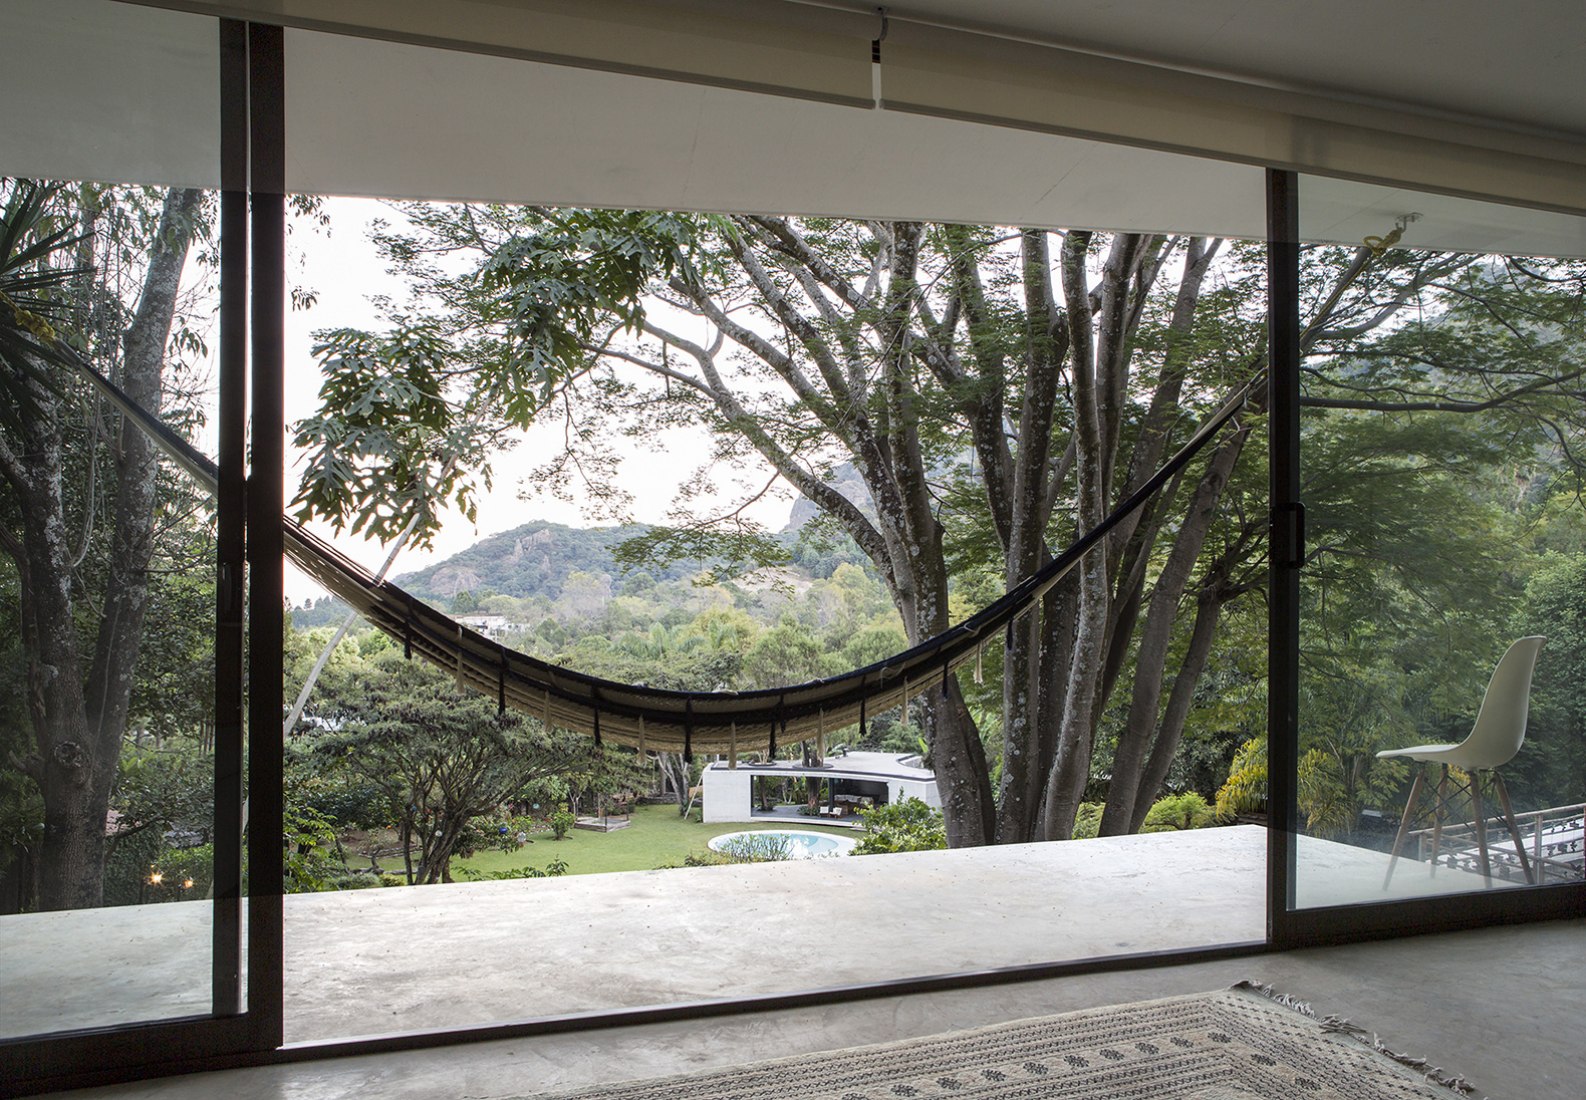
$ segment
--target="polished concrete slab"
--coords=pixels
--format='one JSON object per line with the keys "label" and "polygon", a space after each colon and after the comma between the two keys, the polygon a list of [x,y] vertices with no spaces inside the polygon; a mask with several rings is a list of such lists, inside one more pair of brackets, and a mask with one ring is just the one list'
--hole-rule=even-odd
{"label": "polished concrete slab", "polygon": [[337,1059],[175,1078],[64,1094],[72,1100],[341,1100],[362,1096],[392,1100],[486,1100],[727,1066],[749,1061],[887,1041],[1084,1008],[1225,987],[1240,979],[1258,979],[1309,1002],[1319,1014],[1337,1014],[1377,1033],[1388,1046],[1466,1076],[1477,1092],[1498,1100],[1577,1100],[1586,1095],[1586,1061],[1581,1041],[1586,994],[1579,961],[1586,952],[1586,919],[1270,954],[1182,966],[1109,973],[686,1022],[483,1043],[433,1050]]}
{"label": "polished concrete slab", "polygon": [[[289,1042],[447,1028],[589,1011],[821,988],[917,976],[1264,940],[1265,830],[1243,826],[1066,843],[361,891],[290,896],[287,900],[285,1009]],[[208,905],[188,903],[2,918],[0,927],[0,1035],[18,1035],[204,1012],[207,1007]],[[1303,906],[1483,888],[1480,877],[1403,862],[1385,895],[1383,854],[1302,837],[1298,898]]]}

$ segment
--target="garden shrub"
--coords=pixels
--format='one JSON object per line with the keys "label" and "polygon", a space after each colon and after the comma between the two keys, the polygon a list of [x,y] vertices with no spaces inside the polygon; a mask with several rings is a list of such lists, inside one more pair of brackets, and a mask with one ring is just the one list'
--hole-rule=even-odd
{"label": "garden shrub", "polygon": [[897,802],[862,811],[865,833],[854,849],[854,855],[946,849],[947,843],[943,813],[912,795]]}
{"label": "garden shrub", "polygon": [[1076,814],[1074,826],[1071,835],[1072,839],[1095,839],[1099,834],[1099,827],[1105,804],[1101,802],[1090,801],[1081,803]]}
{"label": "garden shrub", "polygon": [[792,859],[792,842],[784,835],[772,832],[750,832],[726,838],[722,847],[718,850],[730,863],[749,863],[782,861]]}
{"label": "garden shrub", "polygon": [[1196,792],[1191,791],[1163,797],[1152,805],[1145,818],[1140,832],[1156,832],[1195,829],[1212,825],[1216,819],[1216,812],[1203,796]]}
{"label": "garden shrub", "polygon": [[559,841],[565,839],[576,823],[576,816],[564,805],[549,817],[554,839]]}
{"label": "garden shrub", "polygon": [[530,866],[487,872],[469,868],[460,868],[459,873],[464,880],[472,882],[483,881],[500,881],[552,877],[559,877],[567,873],[570,865],[564,860],[554,857],[543,870]]}

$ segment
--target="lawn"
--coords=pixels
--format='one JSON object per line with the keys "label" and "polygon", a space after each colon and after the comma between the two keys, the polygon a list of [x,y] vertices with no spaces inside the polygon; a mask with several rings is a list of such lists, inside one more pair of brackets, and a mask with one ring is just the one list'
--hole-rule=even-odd
{"label": "lawn", "polygon": [[586,874],[647,869],[680,864],[689,853],[706,851],[709,839],[723,834],[750,829],[789,828],[857,837],[857,830],[777,822],[705,824],[678,816],[676,805],[640,805],[636,810],[630,827],[609,833],[574,829],[561,841],[553,840],[550,833],[536,834],[530,843],[512,852],[482,851],[469,858],[453,860],[452,875],[460,880],[463,867],[488,873],[530,866],[541,869],[558,857],[568,864],[567,874]]}

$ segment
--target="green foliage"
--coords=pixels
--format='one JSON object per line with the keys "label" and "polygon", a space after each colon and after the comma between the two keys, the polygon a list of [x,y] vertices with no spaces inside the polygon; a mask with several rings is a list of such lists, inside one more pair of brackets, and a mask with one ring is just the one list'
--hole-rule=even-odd
{"label": "green foliage", "polygon": [[1071,839],[1095,839],[1099,834],[1101,818],[1105,808],[1104,803],[1091,801],[1081,803],[1078,809]]}
{"label": "green foliage", "polygon": [[0,425],[19,432],[22,418],[39,414],[34,386],[59,393],[59,386],[46,367],[65,362],[60,343],[73,308],[62,291],[85,271],[63,257],[78,241],[72,224],[51,213],[51,201],[62,187],[21,180],[13,182],[0,180],[4,206],[0,211],[0,368]]}
{"label": "green foliage", "polygon": [[[207,501],[189,518],[166,525],[155,545],[155,558],[149,571],[149,598],[130,708],[133,722],[160,743],[197,735],[207,739],[214,712],[214,592],[213,573],[215,554],[212,503]],[[173,492],[172,510],[185,506],[185,502]]]}
{"label": "green foliage", "polygon": [[338,725],[312,741],[312,754],[322,775],[346,774],[378,789],[401,833],[418,841],[422,853],[414,876],[421,882],[445,881],[453,854],[467,853],[480,839],[469,823],[493,812],[504,802],[532,781],[585,769],[594,751],[589,739],[567,732],[551,733],[511,712],[499,716],[494,702],[476,693],[460,691],[451,677],[421,663],[404,661],[399,650],[380,653],[324,707]]}
{"label": "green foliage", "polygon": [[1242,744],[1231,762],[1227,778],[1218,791],[1214,808],[1217,819],[1230,822],[1237,814],[1255,811],[1264,807],[1266,802],[1268,773],[1266,743],[1265,737],[1248,740]]}
{"label": "green foliage", "polygon": [[[332,526],[389,540],[412,523],[414,543],[427,546],[448,503],[472,521],[478,484],[490,485],[490,449],[505,446],[509,429],[526,427],[569,381],[587,373],[589,352],[619,331],[635,331],[644,318],[643,292],[657,279],[665,279],[693,248],[697,219],[666,213],[493,207],[478,209],[465,234],[452,240],[456,252],[488,242],[474,269],[457,280],[424,263],[411,240],[391,233],[377,240],[390,261],[473,316],[462,330],[449,319],[392,314],[384,332],[338,329],[319,332],[315,354],[325,379],[317,412],[294,426],[296,445],[309,453],[293,505],[301,517],[327,520]],[[413,223],[445,237],[460,230],[434,208],[413,206],[406,212]]]}
{"label": "green foliage", "polygon": [[294,798],[305,808],[342,827],[372,828],[387,825],[392,821],[392,810],[386,795],[379,786],[349,769],[337,767],[319,771],[309,751],[295,744],[288,751],[288,766]]}
{"label": "green foliage", "polygon": [[559,877],[567,873],[569,866],[567,862],[559,858],[553,858],[543,870],[527,865],[511,869],[495,871],[481,871],[470,868],[462,868],[459,873],[465,881],[500,881],[535,878]]}
{"label": "green foliage", "polygon": [[1216,816],[1212,806],[1199,793],[1191,791],[1178,794],[1167,795],[1153,803],[1145,818],[1141,832],[1159,832],[1185,830],[1201,828],[1214,824]]}
{"label": "green foliage", "polygon": [[1568,804],[1586,798],[1586,552],[1550,552],[1543,556],[1528,582],[1512,634],[1546,636],[1534,674],[1526,741],[1519,756],[1503,771],[1518,806],[1540,808]]}
{"label": "green foliage", "polygon": [[[1394,801],[1407,773],[1375,759],[1379,749],[1444,735],[1469,715],[1495,635],[1516,617],[1530,570],[1532,529],[1547,507],[1564,510],[1551,538],[1582,528],[1557,485],[1573,478],[1582,407],[1566,387],[1579,354],[1581,269],[1548,263],[1541,278],[1522,267],[1400,250],[1375,259],[1335,297],[1328,293],[1354,258],[1346,249],[1305,249],[1304,297],[1332,311],[1306,330],[1305,486],[1314,554],[1306,568],[1301,803],[1313,829],[1347,835],[1362,810]],[[686,421],[715,433],[718,467],[777,448],[842,492],[871,521],[886,527],[848,455],[847,426],[871,416],[902,454],[917,448],[943,530],[953,619],[997,596],[1010,569],[981,474],[965,459],[966,409],[988,388],[999,394],[992,421],[1016,423],[1028,394],[1029,298],[1017,258],[994,229],[933,225],[922,237],[920,273],[942,278],[920,300],[966,321],[964,332],[920,330],[958,359],[959,381],[913,366],[882,385],[825,386],[813,371],[802,391],[781,395],[748,369],[720,385],[746,407],[742,416],[712,405],[692,386],[673,384],[686,343],[637,336],[643,289],[720,301],[779,330],[789,328],[738,253],[752,252],[795,313],[812,307],[794,242],[835,263],[832,280],[871,270],[887,243],[858,223],[828,220],[732,222],[581,211],[413,207],[411,227],[380,242],[427,307],[444,311],[459,388],[446,399],[469,416],[492,385],[491,408],[519,401],[511,416],[528,416],[554,397],[580,398],[594,422],[637,434]],[[835,521],[803,523],[791,556],[830,576],[775,598],[746,584],[705,586],[685,599],[666,572],[679,560],[770,563],[778,546],[753,526],[684,517],[582,557],[571,533],[538,524],[443,573],[415,577],[432,600],[452,597],[464,570],[502,595],[492,606],[524,628],[513,643],[579,670],[660,687],[729,688],[791,683],[888,656],[906,638],[886,588],[833,550]],[[1261,448],[1251,447],[1232,476],[1183,607],[1219,606],[1221,626],[1162,789],[1210,794],[1228,773],[1222,812],[1259,801],[1264,779],[1249,743],[1264,716],[1263,623],[1255,593],[1265,580]],[[1135,429],[1177,370],[1184,376],[1177,415],[1185,422],[1256,360],[1263,335],[1259,249],[1235,244],[1219,259],[1188,331],[1172,324],[1173,294],[1143,286],[1130,349],[1139,361],[1120,394],[1121,476]],[[870,311],[833,298],[808,337],[785,334],[798,371],[829,346],[879,374],[874,345],[895,346]],[[1000,645],[991,643],[983,684],[960,675],[995,778],[1004,760]],[[1110,773],[1135,669],[1127,656],[1095,736],[1092,784]],[[590,491],[606,503],[610,431],[581,426],[568,437]],[[946,288],[965,262],[986,282],[978,317]],[[916,730],[873,714],[870,739],[889,746],[911,744]],[[1041,533],[1050,549],[1073,536],[1070,509],[1057,506]],[[1172,518],[1135,573],[1153,579],[1166,565]],[[1162,676],[1171,676],[1189,649],[1187,616],[1176,624]],[[769,356],[742,342],[740,358],[777,370]],[[643,583],[619,581],[619,559],[643,571]],[[749,613],[749,624],[705,621],[728,611]],[[460,261],[444,272],[428,258],[442,250]],[[540,480],[561,485],[573,467],[565,464]],[[1118,653],[1129,653],[1127,623],[1120,620]],[[1396,408],[1424,401],[1460,411]],[[1162,498],[1169,517],[1186,501]]]}
{"label": "green foliage", "polygon": [[758,636],[743,659],[743,676],[746,687],[765,688],[800,683],[819,678],[825,670],[825,651],[814,636],[793,620],[786,619]]}
{"label": "green foliage", "polygon": [[[1306,457],[1308,522],[1316,551],[1306,569],[1302,620],[1301,755],[1297,777],[1299,805],[1310,833],[1344,838],[1356,833],[1364,810],[1397,813],[1411,772],[1402,760],[1377,760],[1378,751],[1417,743],[1458,741],[1468,732],[1487,679],[1509,636],[1531,567],[1527,515],[1533,507],[1514,495],[1516,430],[1507,411],[1461,415],[1330,410],[1306,413],[1302,443]],[[1437,324],[1414,323],[1379,340],[1383,358],[1352,358],[1364,385],[1427,385],[1423,367],[1413,357],[1456,355],[1472,370],[1480,353],[1454,339],[1456,309],[1443,301]],[[1225,803],[1236,803],[1240,792],[1231,788]],[[1313,394],[1333,392],[1313,384]],[[1456,373],[1441,380],[1453,387]]]}
{"label": "green foliage", "polygon": [[553,840],[564,840],[576,824],[576,817],[564,804],[550,816],[550,823],[553,833]]}
{"label": "green foliage", "polygon": [[[107,845],[103,883],[106,904],[130,904],[149,900],[146,879],[150,867],[176,872],[199,872],[203,868],[188,865],[187,847],[210,842],[212,834],[213,802],[213,758],[186,745],[173,744],[164,749],[129,744],[123,751],[110,805],[115,823]],[[155,900],[175,900],[181,896],[179,891],[165,890]]]}
{"label": "green foliage", "polygon": [[505,426],[483,410],[455,409],[443,389],[459,351],[434,323],[420,322],[377,335],[349,328],[321,331],[314,351],[323,379],[318,413],[294,424],[294,445],[306,453],[299,488],[291,504],[300,520],[323,519],[335,529],[391,542],[413,523],[413,542],[420,547],[428,545],[449,502],[466,520],[475,521],[477,484],[490,485],[489,454],[500,441]]}
{"label": "green foliage", "polygon": [[333,879],[345,865],[333,821],[317,811],[289,798],[284,811],[284,879],[287,892],[292,893],[323,891],[332,888]]}
{"label": "green foliage", "polygon": [[[597,577],[619,575],[625,570],[618,551],[644,536],[649,528],[638,525],[580,528],[537,521],[486,537],[438,563],[399,577],[399,584],[416,595],[440,606],[447,606],[454,593],[436,587],[437,578],[460,574],[477,578],[476,587],[520,600],[539,598],[555,600],[571,574],[582,573]],[[640,557],[633,560],[655,582],[688,580],[698,568],[698,562],[657,560]]]}
{"label": "green foliage", "polygon": [[785,861],[793,858],[792,843],[788,837],[780,833],[763,831],[743,833],[726,838],[714,850],[726,857],[726,861],[732,863],[755,863]]}
{"label": "green foliage", "polygon": [[756,524],[745,520],[741,527],[726,531],[716,531],[699,527],[654,526],[614,546],[614,560],[624,568],[648,568],[657,563],[694,562],[700,566],[702,583],[717,583],[755,570],[784,567],[793,561],[785,540],[768,533]]}
{"label": "green foliage", "polygon": [[916,797],[910,796],[895,802],[871,808],[860,813],[866,830],[853,851],[855,855],[945,849],[947,845],[945,825],[942,813]]}

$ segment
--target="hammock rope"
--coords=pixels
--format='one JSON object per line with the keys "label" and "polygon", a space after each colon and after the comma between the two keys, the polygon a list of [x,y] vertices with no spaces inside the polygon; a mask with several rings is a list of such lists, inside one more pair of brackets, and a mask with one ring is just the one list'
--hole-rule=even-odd
{"label": "hammock rope", "polygon": [[[282,517],[285,554],[298,568],[403,647],[405,656],[420,658],[453,675],[459,685],[496,699],[502,712],[509,707],[553,726],[646,751],[729,753],[775,748],[814,739],[914,699],[925,700],[939,676],[945,698],[955,669],[973,663],[979,676],[982,646],[1040,600],[1113,530],[1159,491],[1241,411],[1266,380],[1263,370],[1235,391],[1164,464],[1097,525],[987,607],[939,635],[874,664],[841,675],[786,687],[741,691],[691,692],[624,684],[562,668],[511,649],[464,626],[390,582],[378,578],[289,517]],[[177,466],[212,493],[218,486],[217,465],[68,348],[58,345],[79,372],[125,415],[149,435]],[[762,743],[740,737],[738,726],[768,731]]]}

